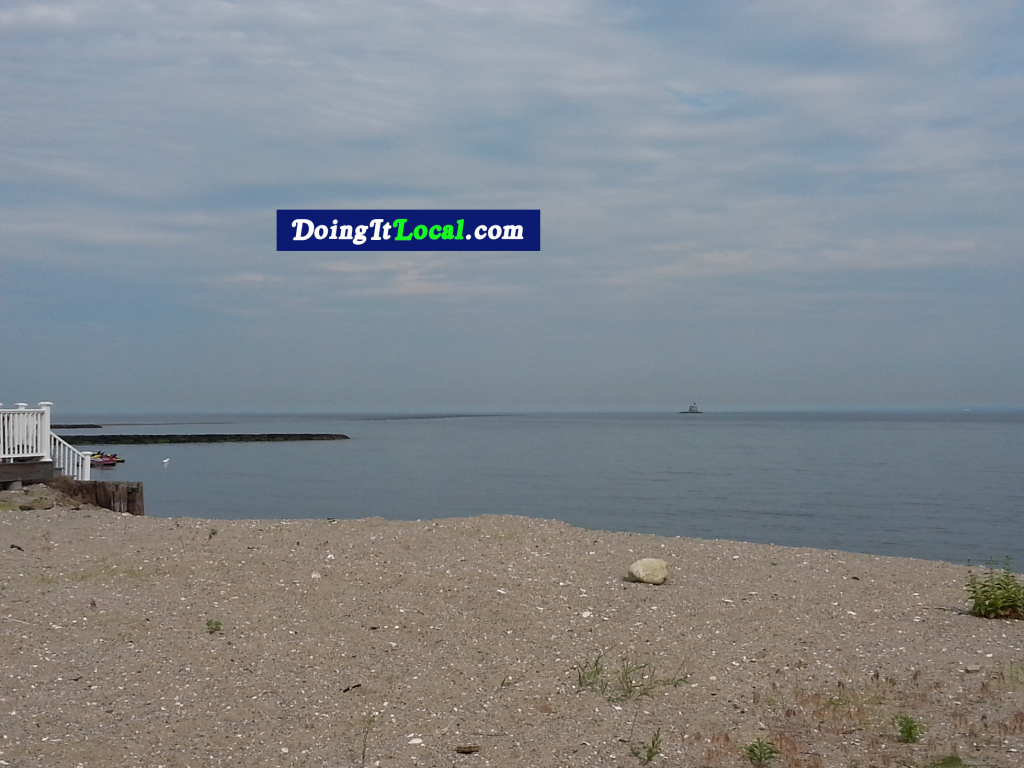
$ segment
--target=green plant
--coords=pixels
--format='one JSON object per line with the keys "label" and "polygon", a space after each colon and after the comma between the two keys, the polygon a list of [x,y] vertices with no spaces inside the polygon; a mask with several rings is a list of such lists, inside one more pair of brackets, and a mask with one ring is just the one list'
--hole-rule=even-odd
{"label": "green plant", "polygon": [[599,655],[591,661],[575,667],[577,672],[577,686],[579,690],[585,690],[598,689],[603,693],[607,687],[607,683],[604,679],[605,672],[602,661],[603,656]]}
{"label": "green plant", "polygon": [[653,665],[647,662],[643,663],[626,658],[622,660],[612,680],[606,679],[606,670],[603,665],[601,655],[591,661],[575,667],[577,674],[577,685],[579,690],[596,690],[607,696],[610,702],[619,703],[636,699],[645,696],[650,696],[657,687],[666,686],[676,687],[686,681],[685,675],[658,679]]}
{"label": "green plant", "polygon": [[615,682],[615,692],[610,700],[620,702],[649,695],[655,686],[653,669],[649,663],[639,663],[635,660],[623,659],[616,675]]}
{"label": "green plant", "polygon": [[661,744],[660,729],[657,729],[653,735],[650,742],[637,745],[631,746],[630,750],[632,755],[640,760],[641,764],[647,765],[656,757],[661,753]]}
{"label": "green plant", "polygon": [[760,737],[758,739],[744,748],[744,754],[753,766],[760,768],[779,758],[782,755],[773,743],[763,741]]}
{"label": "green plant", "polygon": [[215,620],[206,620],[206,629],[208,633],[212,634],[222,632],[222,622]]}
{"label": "green plant", "polygon": [[617,672],[609,701],[618,702],[628,701],[646,696],[650,696],[657,687],[664,686],[676,687],[685,681],[685,677],[679,676],[668,678],[658,678],[653,665],[649,663],[640,663],[635,660],[623,659]]}
{"label": "green plant", "polygon": [[218,530],[216,528],[212,528],[209,530],[208,537],[208,541],[212,540],[212,538],[218,534]]}
{"label": "green plant", "polygon": [[1000,572],[995,569],[994,561],[990,560],[986,565],[988,572],[983,578],[979,578],[969,570],[966,587],[971,599],[971,613],[984,618],[1024,619],[1024,586],[1010,568],[1011,559],[1007,557],[1005,566]]}
{"label": "green plant", "polygon": [[916,743],[920,741],[923,729],[922,724],[910,715],[901,715],[896,718],[896,723],[899,734],[900,741],[907,743]]}

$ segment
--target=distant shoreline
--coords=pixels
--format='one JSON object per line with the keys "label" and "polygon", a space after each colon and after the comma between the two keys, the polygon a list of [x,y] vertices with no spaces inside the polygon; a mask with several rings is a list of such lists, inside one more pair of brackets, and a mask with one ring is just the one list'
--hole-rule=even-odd
{"label": "distant shoreline", "polygon": [[346,440],[351,438],[343,434],[307,433],[240,434],[167,434],[81,435],[67,436],[63,439],[74,445],[107,445],[174,444],[197,443],[254,442],[281,442]]}

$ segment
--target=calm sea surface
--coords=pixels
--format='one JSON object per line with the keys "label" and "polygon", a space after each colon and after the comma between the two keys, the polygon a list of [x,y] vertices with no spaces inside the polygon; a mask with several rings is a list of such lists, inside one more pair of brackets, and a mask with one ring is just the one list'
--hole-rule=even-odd
{"label": "calm sea surface", "polygon": [[355,518],[424,519],[485,514],[509,514],[561,520],[585,528],[735,540],[975,563],[1012,556],[1015,571],[1024,569],[1024,413],[964,413],[886,414],[599,414],[438,417],[302,416],[147,416],[55,414],[55,421],[105,424],[104,430],[65,430],[61,433],[338,432],[351,436],[349,441],[323,442],[110,446],[127,461],[112,471],[94,471],[94,479],[143,480],[147,516],[213,518]]}

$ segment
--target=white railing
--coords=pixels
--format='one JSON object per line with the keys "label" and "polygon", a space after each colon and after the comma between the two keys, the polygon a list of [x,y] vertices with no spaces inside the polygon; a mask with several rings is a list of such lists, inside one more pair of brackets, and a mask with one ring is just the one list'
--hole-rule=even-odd
{"label": "white railing", "polygon": [[51,432],[50,437],[50,444],[51,456],[55,469],[62,474],[81,481],[89,481],[91,476],[91,454],[78,450],[57,435]]}
{"label": "white railing", "polygon": [[17,403],[14,410],[0,409],[0,460],[19,459],[31,459],[44,460],[49,458],[48,436],[50,431],[50,403],[40,403],[38,409],[28,409],[26,403]]}
{"label": "white railing", "polygon": [[14,409],[0,409],[0,462],[19,460],[53,461],[55,470],[79,480],[90,480],[90,454],[79,451],[51,431],[51,408],[53,404],[49,402],[40,402],[37,409],[29,409],[25,403],[16,403]]}

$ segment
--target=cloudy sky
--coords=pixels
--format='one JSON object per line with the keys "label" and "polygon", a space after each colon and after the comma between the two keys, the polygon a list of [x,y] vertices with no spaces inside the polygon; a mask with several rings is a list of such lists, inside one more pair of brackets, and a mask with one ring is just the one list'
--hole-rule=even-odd
{"label": "cloudy sky", "polygon": [[[0,14],[0,402],[55,400],[59,410],[469,411],[678,409],[696,401],[707,409],[1024,407],[1024,5],[1006,0],[955,2],[916,0],[408,0],[359,2],[4,0]],[[543,226],[541,252],[336,253],[275,251],[275,211],[280,208],[540,208]]]}

